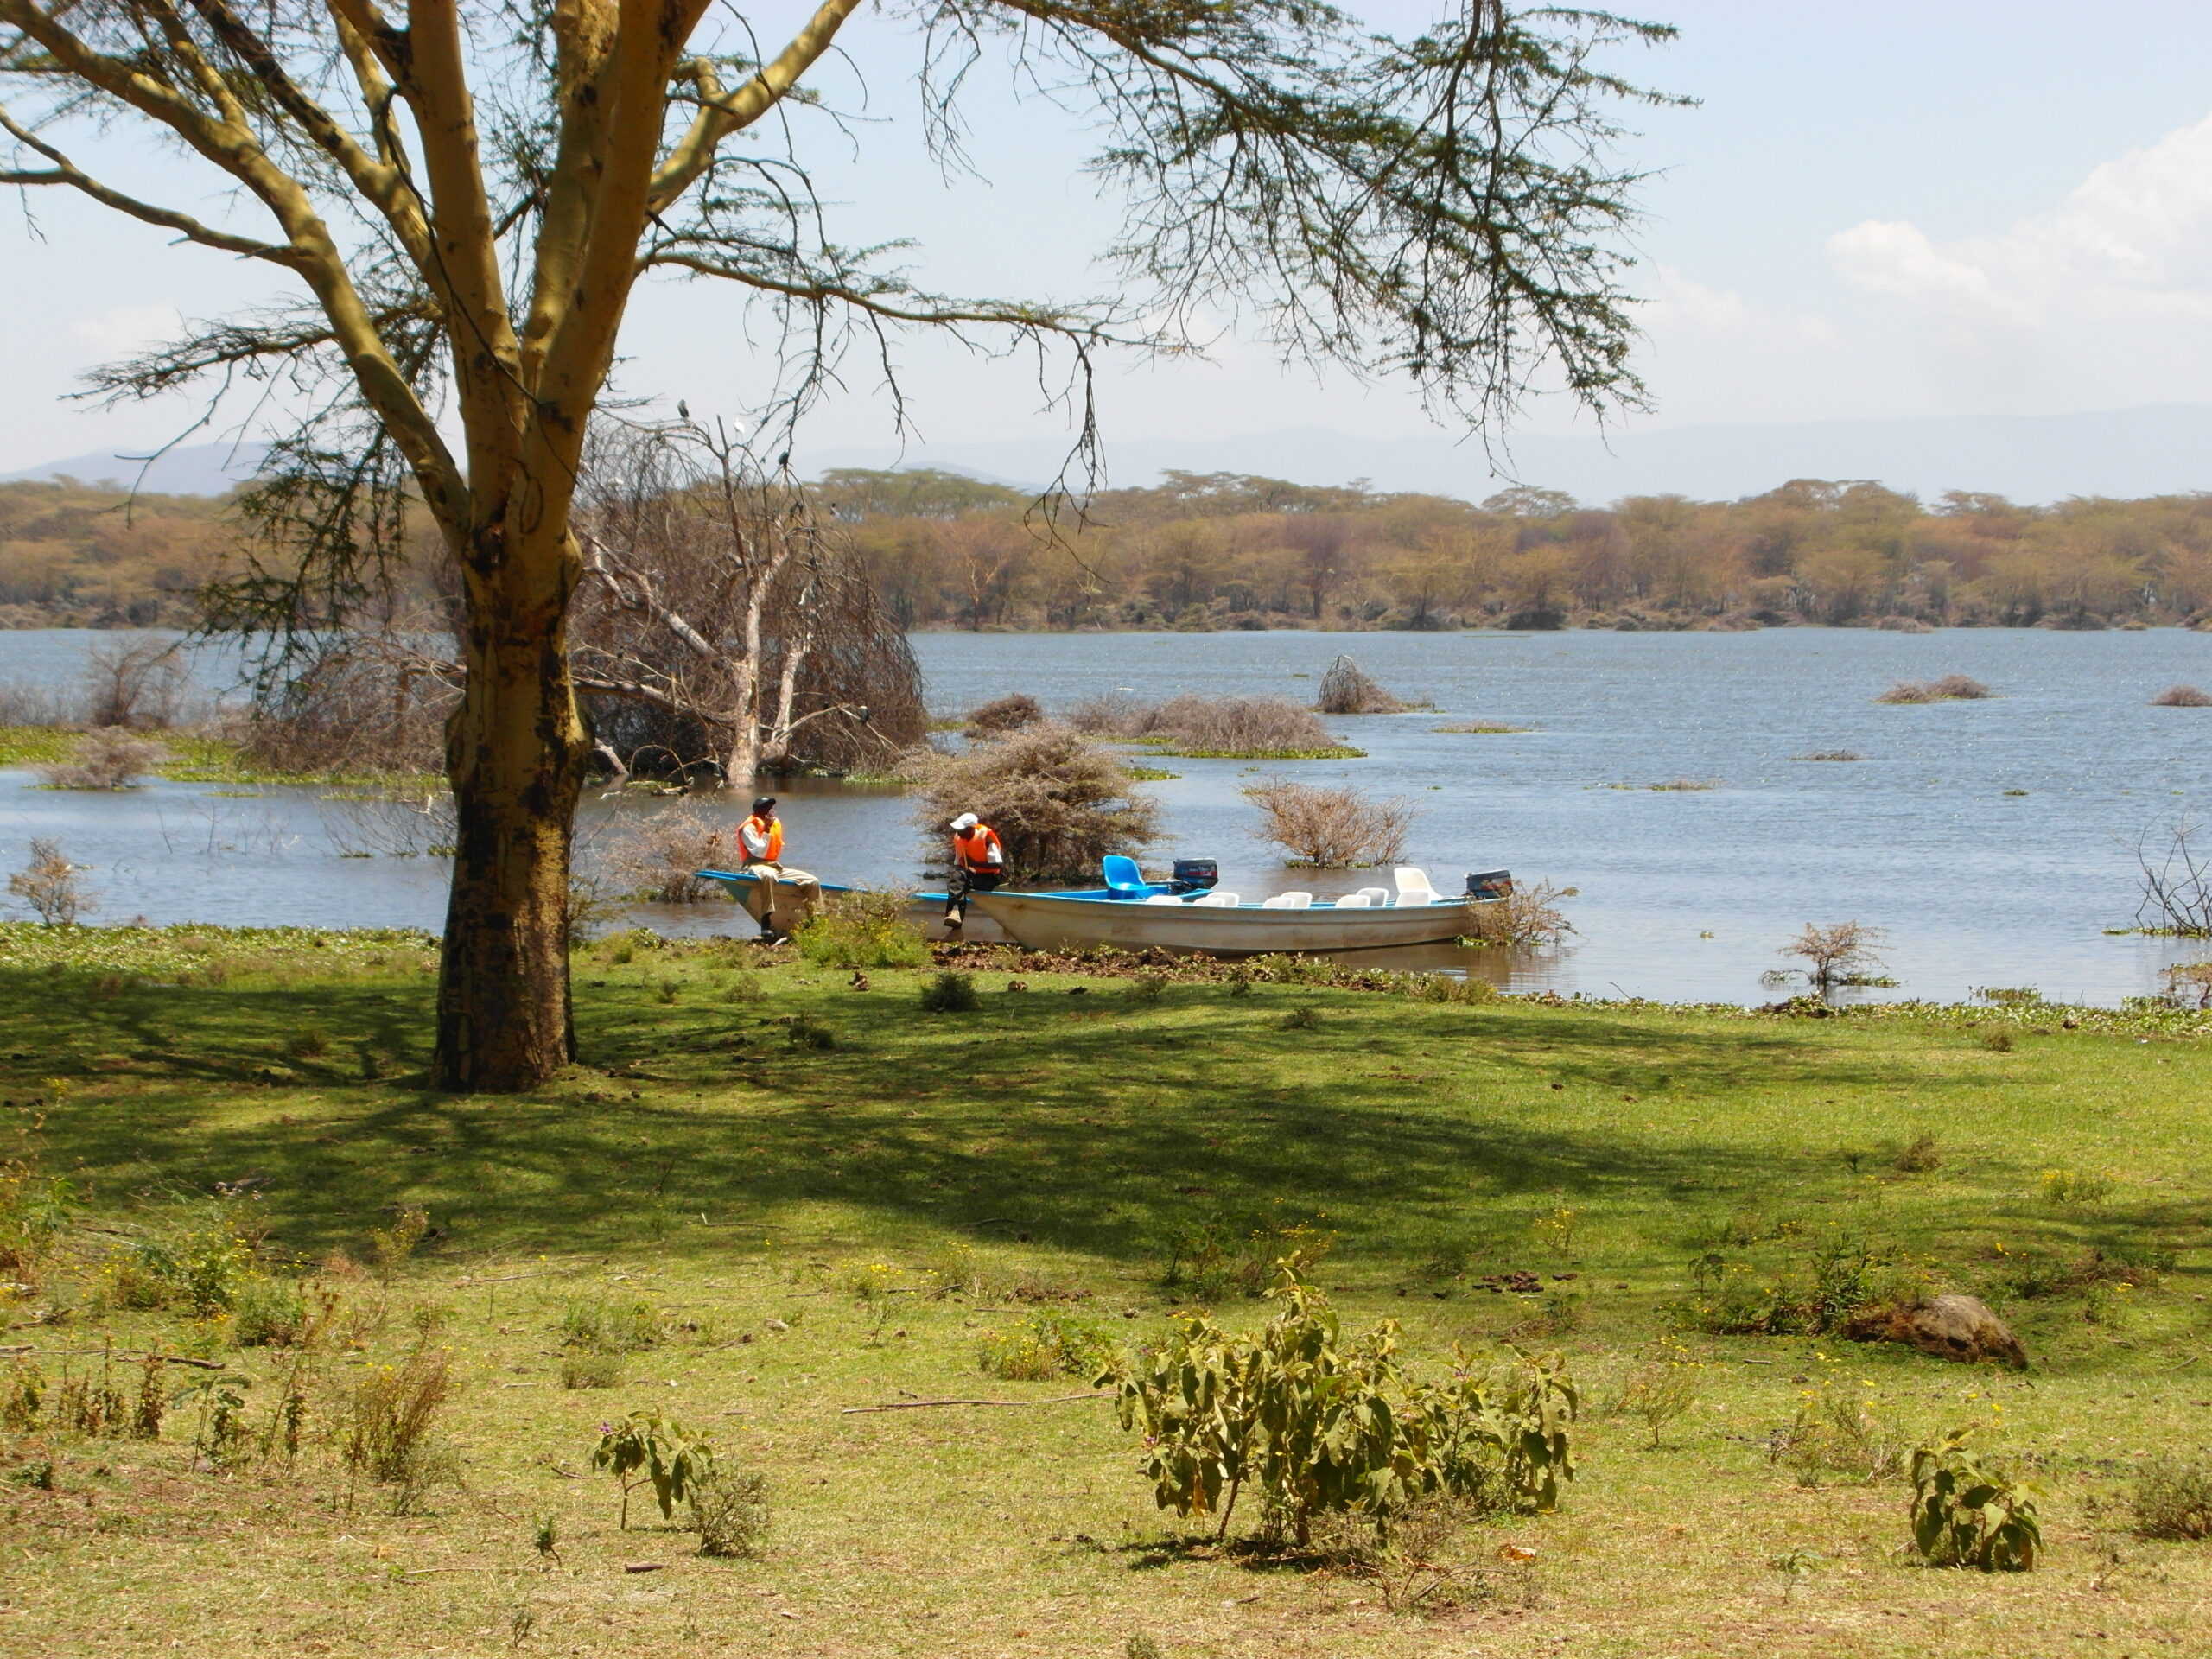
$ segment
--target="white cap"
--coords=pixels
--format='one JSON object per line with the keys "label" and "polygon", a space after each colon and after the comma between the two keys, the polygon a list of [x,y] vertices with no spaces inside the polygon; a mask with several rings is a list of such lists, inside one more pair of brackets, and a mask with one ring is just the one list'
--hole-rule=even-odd
{"label": "white cap", "polygon": [[977,815],[970,812],[962,814],[952,821],[951,829],[957,831],[975,828],[980,822]]}

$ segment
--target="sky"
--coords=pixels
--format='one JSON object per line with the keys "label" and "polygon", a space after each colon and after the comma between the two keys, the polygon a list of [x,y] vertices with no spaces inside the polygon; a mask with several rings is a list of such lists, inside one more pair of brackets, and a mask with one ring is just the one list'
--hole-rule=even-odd
{"label": "sky", "polygon": [[[1627,428],[1986,413],[2062,413],[2212,399],[2212,5],[2113,0],[2092,10],[2044,0],[1866,0],[1849,7],[1785,0],[1649,0],[1641,14],[1680,27],[1680,40],[1621,67],[1695,107],[1634,111],[1621,159],[1649,173],[1629,286],[1643,299],[1641,366],[1656,406]],[[979,176],[945,178],[916,143],[913,40],[896,21],[865,13],[846,32],[847,57],[817,77],[828,99],[856,116],[842,135],[817,122],[818,174],[846,240],[908,238],[917,280],[943,291],[1065,297],[1114,291],[1114,276],[1093,261],[1117,221],[1082,169],[1094,134],[992,70],[976,79],[968,144]],[[10,194],[0,218],[0,472],[99,448],[153,446],[179,435],[198,410],[177,399],[103,412],[67,398],[87,366],[157,337],[182,316],[216,316],[269,293],[271,275],[48,192]],[[1378,437],[1434,432],[1409,394],[1278,364],[1235,318],[1217,317],[1208,360],[1109,367],[1100,384],[1102,420],[1116,439],[1190,439],[1316,424]],[[652,280],[634,302],[618,380],[623,392],[733,415],[758,399],[764,360],[734,295],[715,284]],[[1053,435],[1067,418],[1045,404],[1034,366],[917,341],[899,353],[918,431],[940,443]],[[895,434],[874,365],[849,361],[844,391],[809,420],[801,448],[886,444]],[[118,137],[92,151],[118,179],[207,204],[181,163]],[[1363,10],[1377,24],[1410,29],[1430,16],[1422,0],[1376,0]],[[1524,416],[1530,432],[1583,430],[1569,408],[1538,404]],[[747,10],[765,37],[794,10],[776,0]],[[241,402],[200,438],[232,431],[251,407]]]}

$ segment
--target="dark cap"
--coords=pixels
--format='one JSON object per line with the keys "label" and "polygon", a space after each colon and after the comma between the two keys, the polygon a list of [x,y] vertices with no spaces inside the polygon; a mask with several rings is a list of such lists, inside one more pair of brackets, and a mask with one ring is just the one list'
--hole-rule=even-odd
{"label": "dark cap", "polygon": [[752,804],[753,813],[759,814],[772,810],[777,804],[776,798],[769,797],[757,798]]}

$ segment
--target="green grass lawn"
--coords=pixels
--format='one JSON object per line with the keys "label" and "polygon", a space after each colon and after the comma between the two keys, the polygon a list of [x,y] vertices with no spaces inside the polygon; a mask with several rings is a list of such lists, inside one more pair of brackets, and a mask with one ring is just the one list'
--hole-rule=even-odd
{"label": "green grass lawn", "polygon": [[[2138,1540],[2126,1502],[2138,1465],[2212,1442],[2212,1182],[2202,1150],[2211,1060],[2197,1016],[1895,1014],[1820,1020],[1510,999],[1477,1007],[1290,984],[1168,984],[991,969],[973,1014],[923,1013],[917,973],[871,971],[868,986],[738,944],[660,947],[624,936],[578,954],[579,1067],[531,1096],[457,1100],[422,1088],[433,948],[417,936],[104,930],[73,938],[0,928],[0,1095],[42,1171],[69,1175],[86,1206],[4,1338],[54,1382],[106,1344],[205,1357],[230,1369],[250,1433],[264,1433],[295,1372],[309,1408],[301,1452],[195,1460],[192,1399],[152,1443],[25,1428],[2,1434],[0,1647],[29,1651],[621,1652],[911,1655],[1189,1655],[2104,1654],[2200,1651],[2212,1546]],[[1205,1299],[1232,1325],[1266,1315],[1237,1286],[1291,1247],[1327,1249],[1316,1274],[1354,1325],[1394,1317],[1417,1366],[1511,1342],[1564,1353],[1583,1386],[1582,1475],[1558,1514],[1466,1526],[1438,1549],[1462,1571],[1455,1597],[1404,1613],[1388,1572],[1215,1554],[1153,1508],[1134,1443],[1080,1378],[1006,1382],[977,1369],[978,1342],[1053,1306],[1121,1343],[1158,1338],[1173,1309]],[[2050,1554],[2036,1573],[1991,1577],[1906,1564],[1908,1486],[1772,1455],[1808,1393],[1858,1392],[1897,1445],[1968,1420],[1994,1424],[1996,1457],[2039,1482]],[[2020,1375],[1819,1336],[1717,1335],[1695,1328],[1696,1260],[1739,1284],[1797,1283],[1839,1243],[1865,1243],[1883,1281],[1974,1290],[2010,1320],[2034,1362]],[[760,1560],[706,1560],[673,1529],[617,1530],[613,1483],[588,1466],[601,1421],[651,1408],[712,1431],[725,1458],[768,1476],[776,1521]],[[235,1319],[122,1305],[110,1259],[202,1227],[217,1189],[330,1298],[320,1343],[238,1349]],[[346,1475],[330,1436],[359,1378],[418,1349],[450,1351],[461,1385],[447,1412],[457,1476],[408,1516]],[[1659,1443],[1607,1406],[1671,1335],[1699,1396]],[[640,1302],[652,1339],[614,1361],[612,1388],[563,1389],[578,1319]],[[357,1267],[408,1205],[427,1210],[435,1234],[386,1275]],[[847,1413],[919,1397],[1026,1402]],[[832,1034],[827,1050],[789,1040],[794,1015]],[[531,1541],[551,1516],[558,1557]]]}

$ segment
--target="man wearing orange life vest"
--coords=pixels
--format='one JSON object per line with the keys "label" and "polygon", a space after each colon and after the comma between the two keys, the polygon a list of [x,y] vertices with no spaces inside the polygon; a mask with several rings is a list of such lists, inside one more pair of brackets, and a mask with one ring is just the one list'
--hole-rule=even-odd
{"label": "man wearing orange life vest", "polygon": [[[820,897],[819,880],[808,873],[782,865],[784,830],[775,813],[775,798],[759,798],[753,803],[752,814],[741,824],[738,834],[742,855],[741,871],[756,878],[746,889],[745,906],[760,924],[763,938],[772,941],[786,936],[811,913]],[[785,903],[779,906],[779,887],[792,888]]]}
{"label": "man wearing orange life vest", "polygon": [[944,925],[949,928],[961,928],[972,892],[995,890],[1006,875],[1005,855],[998,836],[973,812],[962,814],[950,823],[953,869]]}

